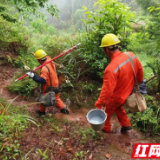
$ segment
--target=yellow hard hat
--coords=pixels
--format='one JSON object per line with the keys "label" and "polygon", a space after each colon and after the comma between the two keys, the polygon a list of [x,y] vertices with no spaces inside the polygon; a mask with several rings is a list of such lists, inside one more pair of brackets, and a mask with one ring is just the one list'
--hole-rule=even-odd
{"label": "yellow hard hat", "polygon": [[109,34],[104,35],[103,39],[102,37],[101,46],[99,47],[106,47],[114,45],[120,43],[120,41],[117,36],[111,33]]}
{"label": "yellow hard hat", "polygon": [[44,50],[37,50],[35,53],[35,58],[37,59],[41,59],[45,57],[46,55],[47,57],[47,55]]}

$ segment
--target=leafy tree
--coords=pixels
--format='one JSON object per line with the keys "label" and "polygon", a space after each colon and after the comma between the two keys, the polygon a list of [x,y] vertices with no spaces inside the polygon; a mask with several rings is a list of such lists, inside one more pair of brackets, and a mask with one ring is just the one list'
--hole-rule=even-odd
{"label": "leafy tree", "polygon": [[7,12],[12,12],[10,9],[12,8],[8,9],[9,8],[5,5],[2,5],[0,2],[0,20],[1,18],[0,23],[2,20],[2,18],[7,21],[11,22],[15,22],[18,20],[16,18],[9,13]]}
{"label": "leafy tree", "polygon": [[[159,53],[160,51],[159,42],[160,44],[160,34],[159,30],[160,24],[160,15],[159,17],[160,10],[159,6],[160,4],[160,0],[154,1],[155,0],[148,1],[150,0],[145,0],[145,4],[144,6],[144,1],[141,1],[137,0],[138,4],[142,5],[141,6],[145,11],[145,13],[149,15],[147,21],[145,21],[146,25],[145,30],[144,29],[142,33],[143,38],[142,40],[142,44],[144,43],[148,43],[148,45],[150,45],[151,51],[149,50],[148,52],[147,50],[145,51],[149,54],[153,54],[155,55]],[[151,45],[149,44],[153,43],[153,45]]]}
{"label": "leafy tree", "polygon": [[10,3],[6,5],[4,1],[4,4],[3,5],[1,1],[0,3],[0,46],[1,50],[2,48],[11,52],[17,52],[18,50],[18,48],[20,48],[24,50],[26,50],[26,48],[28,45],[27,37],[29,37],[25,34],[27,34],[27,30],[26,27],[22,26],[22,23],[19,22],[18,17],[20,15],[16,14],[15,9]]}
{"label": "leafy tree", "polygon": [[129,9],[124,3],[120,3],[120,1],[116,0],[98,0],[94,5],[94,12],[92,11],[87,11],[87,7],[84,7],[85,13],[86,14],[88,19],[84,20],[84,21],[86,25],[86,32],[83,36],[83,41],[82,56],[87,60],[88,64],[88,66],[92,68],[92,69],[88,71],[93,75],[95,76],[97,75],[102,77],[104,69],[106,66],[108,62],[104,54],[102,54],[102,50],[99,47],[101,43],[101,40],[104,35],[108,33],[113,33],[119,36],[120,40],[121,39],[122,44],[121,46],[123,50],[126,46],[127,45],[127,41],[126,37],[129,30],[128,25],[129,27],[131,19],[134,15],[129,11]]}
{"label": "leafy tree", "polygon": [[[58,29],[70,29],[72,25],[73,28],[79,29],[79,26],[82,26],[82,19],[84,15],[84,12],[81,11],[83,10],[82,8],[84,5],[91,10],[93,10],[93,3],[97,1],[98,0],[60,0],[62,1],[56,0],[50,0],[49,3],[52,4],[57,4],[58,9],[62,12],[59,15],[59,20],[55,19],[55,18],[50,16],[50,15],[47,16],[48,18],[47,22],[50,24],[54,24],[54,26]],[[75,22],[75,16],[78,17]]]}
{"label": "leafy tree", "polygon": [[84,25],[82,21],[82,19],[86,18],[85,17],[84,12],[82,9],[77,9],[73,15],[73,21],[75,25],[77,30],[80,29],[84,29]]}
{"label": "leafy tree", "polygon": [[[1,0],[0,3],[0,49],[5,48],[5,50],[9,50],[11,52],[17,53],[21,51],[18,48],[24,49],[22,50],[26,52],[28,46],[30,45],[28,39],[30,35],[28,32],[28,28],[24,25],[27,21],[27,25],[28,25],[28,21],[31,17],[35,19],[35,16],[37,16],[44,20],[45,20],[44,17],[40,11],[41,8],[44,7],[46,8],[48,12],[50,12],[53,17],[53,15],[57,16],[58,12],[59,12],[56,6],[57,5],[51,5],[45,4],[49,1],[47,0]],[[36,25],[39,23],[35,24]],[[44,24],[43,27],[44,29]]]}
{"label": "leafy tree", "polygon": [[53,16],[53,15],[57,15],[58,11],[57,7],[55,6],[57,5],[49,5],[47,4],[48,0],[1,0],[0,5],[0,7],[2,3],[3,4],[10,6],[14,6],[17,11],[18,9],[18,12],[23,13],[25,15],[27,15],[27,11],[29,14],[29,12],[33,14],[36,14],[38,9],[41,8],[42,8],[46,7],[47,11]]}
{"label": "leafy tree", "polygon": [[148,8],[152,6],[156,7],[156,5],[157,7],[159,2],[160,4],[160,0],[136,0],[137,3],[140,7],[141,5],[142,10],[143,8],[144,15],[149,14],[153,14],[150,12],[148,12]]}
{"label": "leafy tree", "polygon": [[142,50],[141,52],[149,55],[153,55],[155,58],[153,62],[150,61],[146,66],[152,69],[153,73],[158,76],[157,81],[158,85],[157,86],[158,88],[155,87],[156,92],[160,92],[160,76],[159,65],[159,61],[157,64],[157,59],[159,59],[160,53],[160,45],[159,47],[160,41],[160,30],[159,32],[160,24],[160,15],[159,17],[160,9],[160,0],[143,0],[145,1],[136,0],[139,6],[140,5],[142,7],[143,11],[144,14],[145,12],[145,19],[143,20],[145,24],[145,29],[144,27],[141,31],[140,29],[139,40]]}

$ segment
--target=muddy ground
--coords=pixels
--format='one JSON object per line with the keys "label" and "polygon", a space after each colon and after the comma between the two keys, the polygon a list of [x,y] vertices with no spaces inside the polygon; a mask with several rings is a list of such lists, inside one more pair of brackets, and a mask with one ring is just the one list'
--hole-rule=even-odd
{"label": "muddy ground", "polygon": [[[135,143],[147,143],[154,142],[154,140],[150,138],[145,137],[143,134],[134,129],[125,134],[122,134],[119,132],[121,127],[118,122],[115,116],[113,116],[112,121],[113,126],[116,131],[115,133],[103,133],[103,139],[99,140],[99,144],[97,144],[97,148],[95,143],[93,148],[90,146],[91,151],[87,159],[100,160],[104,160],[108,159],[113,160],[130,160],[131,158],[132,153],[133,149]],[[37,130],[38,130],[36,125],[31,125],[23,134],[22,138],[20,140],[21,146],[21,150],[22,150],[24,154],[28,153],[33,147],[42,148],[44,147],[43,140],[47,138],[49,140],[53,139],[53,134],[45,132],[47,130],[43,130],[43,126],[40,130],[40,135],[41,136],[37,135]],[[53,115],[55,119],[66,119],[67,121],[71,121],[75,122],[83,127],[90,127],[90,125],[87,121],[86,116],[88,110],[84,109],[82,109],[72,112],[71,107],[70,105],[70,114],[68,115],[61,114],[58,109],[49,109],[48,108],[46,117],[52,115]],[[19,70],[10,66],[0,66],[0,97],[3,97],[10,101],[18,95],[14,94],[11,94],[6,88],[6,86],[10,84],[13,79],[14,74]],[[30,115],[38,120],[39,117],[35,114],[35,110],[38,109],[38,105],[34,104],[35,105],[29,105],[27,109],[30,113]],[[20,106],[29,103],[24,97],[20,96],[14,102],[14,104],[16,104]],[[70,159],[69,157],[71,157],[68,152],[68,157],[69,158],[65,158],[59,155],[58,154],[56,159],[52,154],[50,157],[51,160],[57,159],[56,160]],[[73,140],[70,140],[70,149],[71,148],[74,149],[74,143],[71,142]],[[30,159],[37,159],[35,160],[41,159],[40,156],[35,158],[32,155]],[[52,148],[54,152],[54,146],[57,146],[53,144],[52,143]],[[110,157],[106,158],[106,154],[110,155]],[[58,139],[58,135],[56,135],[56,139]],[[58,141],[54,141],[55,144]],[[69,150],[71,153],[71,149]]]}

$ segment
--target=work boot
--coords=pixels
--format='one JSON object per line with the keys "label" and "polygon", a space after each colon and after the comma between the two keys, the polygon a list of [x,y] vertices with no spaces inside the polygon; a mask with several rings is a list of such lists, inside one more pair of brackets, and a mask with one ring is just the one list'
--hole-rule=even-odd
{"label": "work boot", "polygon": [[45,112],[41,112],[40,110],[36,110],[36,113],[40,116],[42,116],[46,114]]}
{"label": "work boot", "polygon": [[132,129],[132,127],[130,126],[126,127],[122,126],[121,131],[122,132],[124,133],[125,132]]}
{"label": "work boot", "polygon": [[60,113],[69,114],[69,111],[66,105],[64,108],[60,110],[62,112]]}

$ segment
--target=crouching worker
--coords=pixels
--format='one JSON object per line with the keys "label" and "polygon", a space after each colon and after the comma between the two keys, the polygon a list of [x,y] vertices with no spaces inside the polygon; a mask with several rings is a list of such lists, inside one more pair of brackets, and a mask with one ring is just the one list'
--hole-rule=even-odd
{"label": "crouching worker", "polygon": [[[68,114],[69,114],[67,107],[60,98],[59,87],[59,83],[58,79],[55,64],[51,62],[42,67],[40,72],[40,76],[36,75],[32,72],[27,72],[28,76],[34,80],[36,82],[42,84],[42,89],[43,95],[50,91],[54,91],[56,94],[56,106],[60,109],[61,113]],[[40,64],[46,63],[48,61],[52,59],[42,50],[37,50],[35,54],[35,59],[37,59]],[[46,107],[41,104],[39,110],[36,110],[36,113],[40,115],[45,115]]]}

